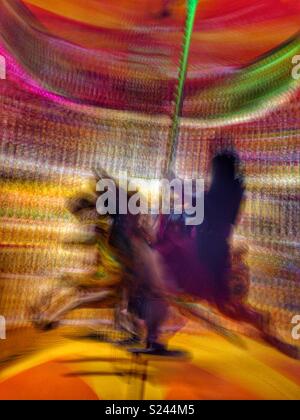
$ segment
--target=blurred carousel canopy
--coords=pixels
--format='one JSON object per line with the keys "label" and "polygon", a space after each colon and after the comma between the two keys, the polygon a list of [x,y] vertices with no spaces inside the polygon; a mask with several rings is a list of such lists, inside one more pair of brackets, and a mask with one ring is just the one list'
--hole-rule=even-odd
{"label": "blurred carousel canopy", "polygon": [[[249,248],[248,262],[251,270],[250,304],[271,312],[278,334],[289,341],[288,328],[293,313],[300,312],[299,272],[300,114],[300,97],[299,82],[292,77],[293,57],[300,54],[299,20],[300,5],[298,0],[199,0],[100,0],[0,0],[0,55],[5,57],[7,78],[0,81],[1,125],[0,291],[0,313],[7,317],[9,325],[22,325],[28,321],[28,306],[46,291],[56,286],[65,272],[86,272],[96,263],[95,251],[75,245],[64,245],[67,240],[75,242],[85,233],[65,208],[65,200],[79,191],[88,189],[93,167],[101,166],[114,176],[121,170],[134,177],[160,178],[171,156],[176,156],[175,171],[182,177],[207,176],[209,160],[216,151],[224,147],[234,147],[239,153],[243,162],[247,185],[247,199],[235,241],[247,241]],[[183,68],[184,52],[188,54],[187,66]],[[177,108],[180,96],[183,104]],[[179,85],[184,72],[184,83]],[[175,147],[175,155],[169,152]]]}

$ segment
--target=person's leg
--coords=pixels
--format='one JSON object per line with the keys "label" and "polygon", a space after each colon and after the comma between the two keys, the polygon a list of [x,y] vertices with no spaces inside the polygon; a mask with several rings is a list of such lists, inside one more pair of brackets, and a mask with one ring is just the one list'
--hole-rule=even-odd
{"label": "person's leg", "polygon": [[86,292],[81,292],[63,306],[58,309],[52,314],[50,316],[49,320],[55,320],[60,318],[67,313],[73,310],[92,303],[100,302],[108,297],[112,294],[111,290],[101,290],[97,292],[93,291],[93,292],[84,291]]}
{"label": "person's leg", "polygon": [[126,308],[121,305],[115,311],[116,328],[131,335],[128,338],[122,339],[116,343],[120,345],[127,346],[140,343],[142,339],[143,334],[142,333],[143,329],[141,325],[142,322],[139,314],[138,305],[132,297],[129,302],[128,300]]}
{"label": "person's leg", "polygon": [[164,347],[159,341],[161,327],[166,320],[168,316],[168,306],[166,302],[163,298],[153,297],[149,297],[145,302],[145,321],[147,329],[147,348]]}
{"label": "person's leg", "polygon": [[237,315],[240,319],[240,320],[248,323],[260,330],[264,330],[269,327],[268,326],[269,322],[269,317],[267,313],[265,313],[259,312],[249,306],[244,305],[246,304],[241,304],[236,307],[236,311]]}
{"label": "person's leg", "polygon": [[68,298],[66,302],[54,311],[47,311],[39,315],[39,319],[35,320],[35,325],[46,329],[52,325],[56,325],[59,321],[62,316],[69,312],[73,310],[92,303],[101,301],[112,295],[112,291],[108,289],[104,290],[89,292],[79,292],[73,296]]}

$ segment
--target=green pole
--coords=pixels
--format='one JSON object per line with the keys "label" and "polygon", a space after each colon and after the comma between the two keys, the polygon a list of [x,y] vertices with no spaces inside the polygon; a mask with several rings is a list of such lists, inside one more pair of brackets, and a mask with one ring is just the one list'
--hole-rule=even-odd
{"label": "green pole", "polygon": [[167,171],[173,170],[175,169],[177,150],[178,146],[179,136],[180,116],[181,117],[184,99],[184,88],[186,79],[188,63],[191,41],[194,25],[195,18],[199,1],[200,0],[187,0],[187,15],[185,25],[184,39],[183,43],[182,54],[180,62],[179,75],[178,84],[176,94],[175,109],[169,141],[170,145],[168,154],[167,167]]}

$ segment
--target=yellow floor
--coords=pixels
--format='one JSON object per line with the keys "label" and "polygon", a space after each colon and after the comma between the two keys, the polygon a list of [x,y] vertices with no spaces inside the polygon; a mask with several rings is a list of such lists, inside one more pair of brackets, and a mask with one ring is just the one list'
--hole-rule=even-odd
{"label": "yellow floor", "polygon": [[[137,358],[110,344],[81,339],[74,335],[67,335],[64,329],[49,333],[37,333],[29,332],[10,337],[5,344],[0,342],[1,356],[6,356],[6,362],[2,361],[2,369],[0,373],[0,399],[189,399],[300,399],[300,363],[291,359],[262,343],[242,337],[244,347],[238,347],[211,333],[204,333],[198,336],[188,334],[183,331],[175,335],[169,342],[170,347],[187,350],[190,354],[190,359],[174,359],[149,357]],[[11,347],[16,341],[19,352],[11,354]]]}

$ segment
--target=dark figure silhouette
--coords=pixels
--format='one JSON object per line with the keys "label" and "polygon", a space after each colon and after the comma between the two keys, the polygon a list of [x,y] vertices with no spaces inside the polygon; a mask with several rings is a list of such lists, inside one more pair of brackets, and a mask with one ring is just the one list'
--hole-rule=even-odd
{"label": "dark figure silhouette", "polygon": [[241,205],[245,190],[242,178],[237,177],[238,158],[232,153],[224,152],[214,158],[212,164],[212,179],[210,188],[205,195],[205,204],[204,223],[197,227],[197,242],[200,259],[207,267],[211,275],[213,298],[218,307],[223,307],[225,302],[229,301],[228,277],[230,274],[230,251],[229,240],[231,236],[233,228],[237,221],[239,210]]}
{"label": "dark figure silhouette", "polygon": [[[205,194],[205,208],[204,223],[197,228],[197,241],[198,253],[201,263],[206,269],[209,274],[208,280],[211,284],[206,288],[209,292],[205,299],[216,305],[220,312],[233,319],[251,324],[265,333],[269,328],[269,318],[267,314],[258,312],[245,302],[248,294],[249,284],[249,273],[246,269],[237,283],[234,278],[234,271],[232,265],[232,257],[239,257],[238,253],[232,255],[230,248],[230,240],[237,221],[239,212],[245,191],[243,179],[239,173],[239,158],[235,153],[225,151],[215,156],[212,162],[212,175],[211,186]],[[242,258],[243,251],[239,254]]]}

